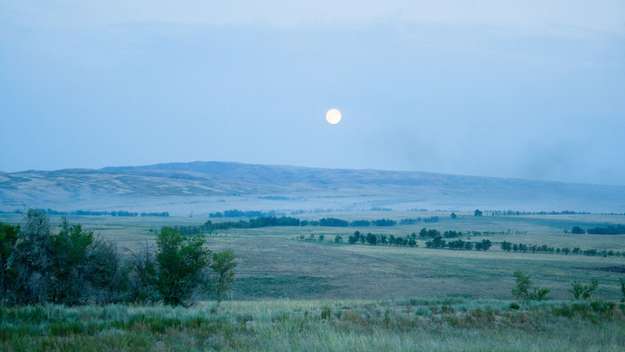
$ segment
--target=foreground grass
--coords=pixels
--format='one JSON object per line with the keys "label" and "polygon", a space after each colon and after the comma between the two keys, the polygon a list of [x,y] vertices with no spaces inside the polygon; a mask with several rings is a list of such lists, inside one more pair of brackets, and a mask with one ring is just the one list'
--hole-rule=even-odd
{"label": "foreground grass", "polygon": [[0,351],[200,351],[213,350],[236,351],[623,351],[625,344],[625,305],[606,302],[552,302],[511,307],[509,301],[449,300],[419,300],[376,302],[370,301],[257,301],[227,302],[218,307],[210,303],[191,308],[108,306],[101,307],[93,306],[71,308],[56,306],[40,306],[13,308],[0,308]]}

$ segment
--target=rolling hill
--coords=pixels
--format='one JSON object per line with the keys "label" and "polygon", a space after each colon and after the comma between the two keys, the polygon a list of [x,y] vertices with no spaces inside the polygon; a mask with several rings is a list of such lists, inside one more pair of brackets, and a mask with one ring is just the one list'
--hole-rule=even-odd
{"label": "rolling hill", "polygon": [[248,164],[228,162],[189,162],[126,167],[110,167],[99,169],[67,169],[51,171],[39,171],[33,170],[0,174],[0,209],[5,210],[26,207],[47,207],[57,209],[156,209],[172,211],[192,211],[196,203],[199,211],[238,206],[244,208],[307,208],[364,209],[377,206],[405,209],[418,207],[434,209],[469,209],[475,207],[484,207],[493,209],[552,210],[570,210],[604,212],[625,212],[625,186],[611,186],[485,177],[450,175],[420,172],[371,170],[331,169]]}

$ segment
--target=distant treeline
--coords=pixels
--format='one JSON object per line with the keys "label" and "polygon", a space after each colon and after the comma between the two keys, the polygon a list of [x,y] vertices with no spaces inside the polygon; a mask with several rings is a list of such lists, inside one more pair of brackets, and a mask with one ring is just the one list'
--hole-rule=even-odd
{"label": "distant treeline", "polygon": [[[418,247],[417,238],[417,234],[413,233],[405,236],[400,236],[381,234],[368,233],[364,234],[359,231],[356,231],[346,239],[348,244],[358,244],[378,246],[391,246]],[[476,242],[466,241],[459,239],[447,242],[439,235],[425,243],[427,248],[438,249],[467,250],[479,250],[484,251],[489,250],[492,245],[490,240],[484,240]],[[322,234],[316,236],[312,234],[307,237],[301,235],[299,239],[309,241],[318,241],[323,242],[326,237]],[[335,235],[334,242],[338,244],[345,242],[342,235]]]}
{"label": "distant treeline", "polygon": [[502,250],[506,252],[538,253],[560,254],[565,255],[574,255],[597,256],[601,256],[605,257],[612,256],[621,256],[625,257],[625,252],[621,252],[612,250],[605,250],[589,249],[583,250],[577,247],[573,248],[563,247],[565,248],[552,247],[545,245],[530,245],[519,243],[517,244],[504,241],[500,244]]}
{"label": "distant treeline", "polygon": [[267,212],[254,210],[244,211],[236,209],[232,209],[230,210],[226,210],[222,212],[214,212],[209,214],[209,218],[235,218],[246,217],[250,218],[261,217],[270,217],[276,215],[275,211],[269,211]]}
{"label": "distant treeline", "polygon": [[[35,209],[41,211],[51,216],[106,216],[129,217],[169,217],[169,212],[132,212],[123,210],[115,211],[100,211],[84,210],[64,211],[60,211],[52,209]],[[22,210],[17,209],[17,210],[6,212],[0,212],[2,213],[25,214]]]}
{"label": "distant treeline", "polygon": [[[614,235],[625,234],[625,225],[619,224],[615,225],[607,225],[607,226],[584,229],[578,226],[574,226],[570,231],[571,233],[576,234],[587,234],[610,235]],[[567,232],[569,231],[564,231]]]}
{"label": "distant treeline", "polygon": [[342,219],[329,217],[316,220],[304,220],[297,218],[285,216],[275,217],[277,216],[269,216],[267,217],[260,217],[247,220],[216,222],[208,221],[201,225],[178,226],[177,228],[181,233],[189,235],[193,234],[208,233],[217,230],[258,228],[267,227],[294,226],[313,226],[336,227],[357,227],[380,226],[380,227],[402,225],[415,224],[419,222],[430,223],[436,222],[440,219],[436,216],[424,218],[402,219],[398,221],[390,219],[362,220],[358,220],[350,221]]}
{"label": "distant treeline", "polygon": [[487,210],[486,212],[491,214],[494,216],[500,215],[501,216],[507,216],[528,215],[585,215],[592,214],[589,212],[564,210],[562,211],[530,211],[508,210]]}

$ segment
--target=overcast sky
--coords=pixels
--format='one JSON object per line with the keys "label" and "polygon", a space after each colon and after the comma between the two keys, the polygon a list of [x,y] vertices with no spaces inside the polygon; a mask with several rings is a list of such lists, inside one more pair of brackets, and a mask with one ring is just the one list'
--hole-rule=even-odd
{"label": "overcast sky", "polygon": [[[143,164],[172,161],[211,160],[349,168],[380,168],[625,185],[625,0],[462,1],[284,1],[36,0],[0,0],[0,171]],[[331,126],[324,122],[324,112],[334,106],[344,112],[342,124]]]}

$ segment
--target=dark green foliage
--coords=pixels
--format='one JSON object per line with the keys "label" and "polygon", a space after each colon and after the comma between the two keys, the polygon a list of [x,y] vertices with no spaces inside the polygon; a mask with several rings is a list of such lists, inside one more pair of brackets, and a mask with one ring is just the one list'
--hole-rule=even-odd
{"label": "dark green foliage", "polygon": [[477,209],[474,211],[474,215],[475,217],[479,217],[483,216],[483,212],[481,210]]}
{"label": "dark green foliage", "polygon": [[64,221],[58,234],[49,237],[50,260],[49,273],[50,277],[49,300],[54,303],[72,305],[82,303],[87,298],[86,293],[85,284],[88,280],[89,266],[88,257],[94,238],[92,233],[84,231],[80,225],[71,225],[66,221]]}
{"label": "dark green foliage", "polygon": [[222,301],[230,289],[235,277],[235,269],[237,264],[235,261],[235,256],[233,252],[229,250],[214,253],[212,259],[211,268],[217,277],[215,285],[215,294],[218,301]]}
{"label": "dark green foliage", "polygon": [[355,227],[367,227],[371,225],[371,222],[368,220],[355,220],[350,223],[350,226]]}
{"label": "dark green foliage", "polygon": [[157,288],[158,278],[157,264],[151,249],[147,245],[141,254],[135,254],[131,263],[131,268],[129,284],[129,301],[137,303],[153,303],[160,300],[160,294]]}
{"label": "dark green foliage", "polygon": [[114,303],[127,301],[129,298],[129,272],[131,267],[124,262],[114,244],[97,238],[93,243],[87,259],[88,265],[87,274],[90,284],[93,298],[96,303]]}
{"label": "dark green foliage", "polygon": [[576,300],[582,299],[587,300],[591,299],[593,293],[598,287],[598,281],[593,279],[590,284],[585,284],[578,282],[574,282],[570,285],[572,286],[570,290],[571,293]]}
{"label": "dark green foliage", "polygon": [[165,227],[161,230],[157,242],[158,251],[156,257],[159,269],[158,274],[157,288],[164,303],[170,305],[178,305],[185,304],[200,284],[203,270],[210,264],[210,251],[204,247],[205,242],[202,237],[184,237],[179,232],[172,228]]}
{"label": "dark green foliage", "polygon": [[349,226],[349,222],[348,221],[336,218],[323,218],[319,220],[319,226],[338,227],[345,227]]}
{"label": "dark green foliage", "polygon": [[625,302],[625,278],[620,278],[619,281],[622,295],[621,302]]}
{"label": "dark green foliage", "polygon": [[533,287],[532,283],[529,276],[520,271],[516,271],[513,275],[515,276],[516,284],[512,291],[513,296],[517,299],[526,301],[535,300],[546,300],[550,290],[546,288],[537,288]]}
{"label": "dark green foliage", "polygon": [[571,233],[574,234],[585,234],[586,232],[585,230],[578,226],[574,226],[571,230]]}
{"label": "dark green foliage", "polygon": [[589,234],[599,234],[603,235],[605,234],[609,235],[620,234],[625,234],[625,225],[621,224],[616,224],[618,225],[610,225],[603,227],[588,228],[586,232]]}
{"label": "dark green foliage", "polygon": [[343,243],[343,239],[341,235],[336,235],[334,238],[334,242],[338,244]]}
{"label": "dark green foliage", "polygon": [[44,211],[31,209],[27,212],[24,226],[22,227],[8,263],[9,270],[13,273],[14,277],[12,301],[18,304],[33,304],[47,301],[51,278],[50,273],[51,260],[50,225],[47,215]]}
{"label": "dark green foliage", "polygon": [[9,297],[8,297],[14,284],[14,272],[9,270],[9,266],[8,264],[16,242],[18,238],[19,226],[13,226],[8,224],[0,223],[0,305],[5,304]]}

